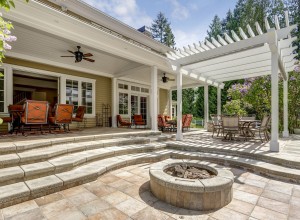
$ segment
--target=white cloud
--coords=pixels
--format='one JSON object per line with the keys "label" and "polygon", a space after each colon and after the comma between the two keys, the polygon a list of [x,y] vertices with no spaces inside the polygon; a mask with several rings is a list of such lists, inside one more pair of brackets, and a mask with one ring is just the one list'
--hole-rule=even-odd
{"label": "white cloud", "polygon": [[172,12],[171,14],[172,18],[179,20],[183,20],[188,18],[190,15],[189,9],[183,5],[178,2],[178,0],[169,0],[167,1],[171,4],[172,8]]}
{"label": "white cloud", "polygon": [[202,28],[195,28],[195,30],[184,31],[179,29],[175,29],[174,28],[173,33],[175,37],[176,45],[174,45],[178,48],[182,48],[183,46],[192,45],[193,43],[197,43],[204,40],[206,36],[206,32],[200,31],[204,29]]}
{"label": "white cloud", "polygon": [[151,25],[152,19],[150,16],[148,16],[146,12],[138,7],[136,0],[100,0],[102,1],[96,0],[84,0],[85,2],[98,9],[123,22],[135,28],[138,28],[144,25],[149,26]]}

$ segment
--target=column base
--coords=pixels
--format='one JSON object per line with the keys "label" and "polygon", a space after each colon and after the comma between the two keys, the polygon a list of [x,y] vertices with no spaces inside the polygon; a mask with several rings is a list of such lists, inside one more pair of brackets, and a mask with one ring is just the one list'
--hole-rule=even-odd
{"label": "column base", "polygon": [[183,134],[181,133],[176,133],[176,140],[178,141],[182,141],[183,139]]}
{"label": "column base", "polygon": [[284,139],[285,138],[289,137],[289,131],[283,131],[282,136],[283,134]]}
{"label": "column base", "polygon": [[279,152],[279,142],[276,140],[271,140],[270,143],[270,151],[275,152]]}

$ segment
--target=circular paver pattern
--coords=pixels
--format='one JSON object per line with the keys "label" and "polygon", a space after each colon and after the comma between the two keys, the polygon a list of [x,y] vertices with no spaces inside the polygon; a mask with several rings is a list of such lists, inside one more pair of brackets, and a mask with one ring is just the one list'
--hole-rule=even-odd
{"label": "circular paver pattern", "polygon": [[[150,187],[151,191],[157,198],[170,204],[179,207],[189,209],[206,211],[211,210],[215,210],[225,206],[231,202],[233,194],[232,186],[234,181],[234,176],[232,172],[228,170],[221,169],[210,167],[207,163],[195,160],[168,159],[151,165],[149,170],[150,180]],[[207,179],[185,179],[177,177],[174,177],[164,172],[166,168],[184,163],[206,169],[216,174],[215,177]]]}

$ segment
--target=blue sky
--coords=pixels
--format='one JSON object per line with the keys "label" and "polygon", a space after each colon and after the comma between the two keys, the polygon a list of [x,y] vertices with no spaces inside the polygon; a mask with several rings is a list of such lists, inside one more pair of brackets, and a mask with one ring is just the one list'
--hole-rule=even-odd
{"label": "blue sky", "polygon": [[150,26],[153,20],[157,15],[159,11],[163,12],[170,22],[174,34],[177,48],[196,42],[201,41],[205,38],[207,29],[213,18],[216,14],[223,18],[225,17],[226,13],[229,9],[233,10],[237,0],[83,0],[93,6],[108,14],[133,27],[138,28],[144,25]]}

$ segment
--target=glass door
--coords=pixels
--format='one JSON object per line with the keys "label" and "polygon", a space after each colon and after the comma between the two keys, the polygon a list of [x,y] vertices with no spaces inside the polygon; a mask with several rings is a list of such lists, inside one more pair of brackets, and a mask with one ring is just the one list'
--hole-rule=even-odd
{"label": "glass door", "polygon": [[140,99],[140,114],[141,114],[143,119],[144,119],[146,123],[147,125],[147,113],[148,115],[147,108],[147,104],[148,98],[146,97],[141,96]]}
{"label": "glass door", "polygon": [[135,114],[139,114],[138,107],[138,96],[135,95],[131,95],[131,120],[133,120],[133,117]]}

